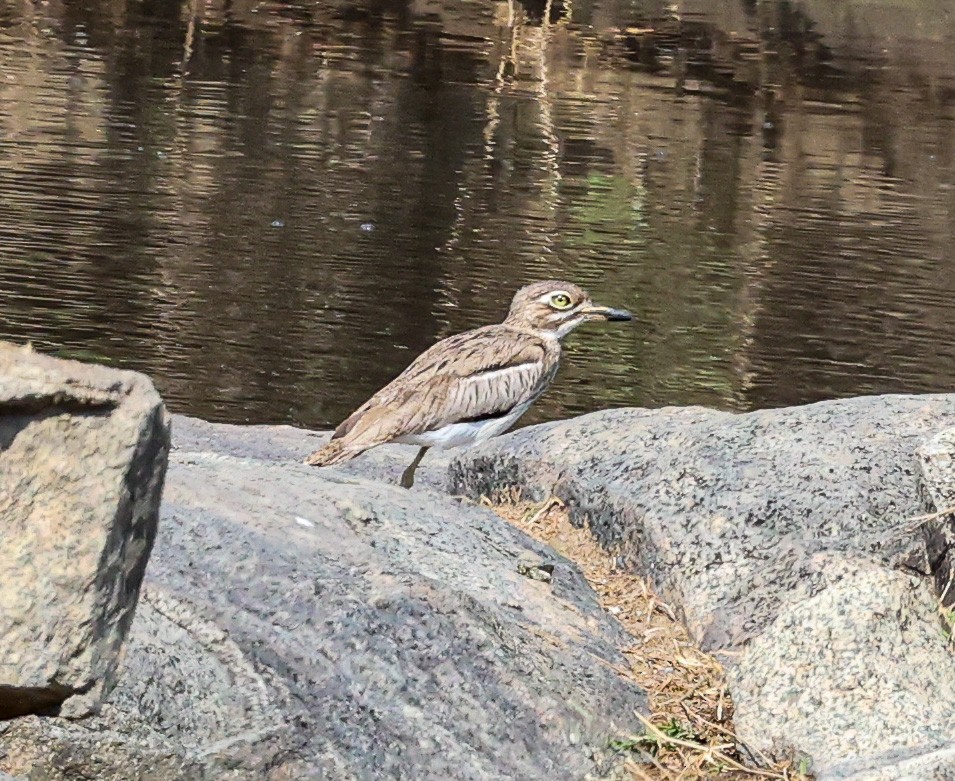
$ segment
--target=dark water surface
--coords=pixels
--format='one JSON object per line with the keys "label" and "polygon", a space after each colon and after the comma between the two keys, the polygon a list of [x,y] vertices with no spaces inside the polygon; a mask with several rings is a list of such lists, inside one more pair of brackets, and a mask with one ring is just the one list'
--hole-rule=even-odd
{"label": "dark water surface", "polygon": [[282,422],[318,427],[336,422],[438,337],[502,318],[514,288],[538,278],[565,277],[588,286],[598,300],[639,312],[638,323],[588,327],[571,337],[559,381],[525,421],[547,419],[609,406],[701,403],[737,411],[872,392],[953,390],[955,379],[955,24],[944,0],[659,3],[630,1],[367,0],[363,2],[67,2],[0,2],[0,338],[31,340],[42,350],[149,372],[174,410],[223,421]]}

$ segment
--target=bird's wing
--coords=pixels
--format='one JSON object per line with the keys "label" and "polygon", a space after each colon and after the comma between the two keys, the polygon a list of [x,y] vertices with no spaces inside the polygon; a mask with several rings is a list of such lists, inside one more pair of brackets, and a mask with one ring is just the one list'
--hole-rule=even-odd
{"label": "bird's wing", "polygon": [[401,437],[439,429],[451,423],[495,417],[505,414],[520,404],[532,402],[548,383],[556,370],[560,348],[532,334],[498,326],[490,326],[451,337],[436,344],[420,356],[397,378],[378,392],[338,427],[333,438],[346,438],[350,444],[373,446]]}

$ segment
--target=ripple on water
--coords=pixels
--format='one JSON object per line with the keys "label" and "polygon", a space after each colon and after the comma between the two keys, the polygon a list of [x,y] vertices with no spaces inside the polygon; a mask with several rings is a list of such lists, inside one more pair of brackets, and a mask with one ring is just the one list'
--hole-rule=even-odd
{"label": "ripple on water", "polygon": [[918,18],[926,9],[854,5],[851,28],[819,2],[761,4],[759,17],[740,16],[738,2],[716,0],[704,14],[672,18],[613,3],[553,4],[550,20],[535,3],[431,3],[427,15],[370,5],[232,4],[229,12],[172,4],[156,17],[102,3],[5,9],[0,46],[0,337],[31,341],[52,352],[148,371],[176,410],[219,420],[327,425],[336,422],[437,338],[502,317],[514,288],[536,278],[566,277],[584,284],[602,301],[632,309],[639,317],[629,326],[591,326],[572,336],[561,377],[526,420],[542,420],[608,406],[702,403],[728,409],[751,409],[861,393],[950,390],[955,370],[953,64],[936,32],[952,19]]}

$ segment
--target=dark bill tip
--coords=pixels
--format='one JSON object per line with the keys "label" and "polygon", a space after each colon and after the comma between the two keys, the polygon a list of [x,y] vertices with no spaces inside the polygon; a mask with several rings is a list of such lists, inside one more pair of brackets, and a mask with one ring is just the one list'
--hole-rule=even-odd
{"label": "dark bill tip", "polygon": [[633,319],[632,314],[627,310],[595,305],[591,305],[580,310],[584,315],[601,317],[608,321],[628,321]]}
{"label": "dark bill tip", "polygon": [[605,308],[603,311],[604,316],[607,321],[629,321],[633,319],[632,315],[628,310],[609,308]]}

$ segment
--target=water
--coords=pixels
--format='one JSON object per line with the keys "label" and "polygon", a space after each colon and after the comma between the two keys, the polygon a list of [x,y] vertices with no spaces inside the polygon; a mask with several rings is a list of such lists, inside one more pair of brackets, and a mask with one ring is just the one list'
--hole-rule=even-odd
{"label": "water", "polygon": [[740,411],[864,393],[951,391],[955,377],[955,84],[955,23],[944,2],[800,2],[580,0],[546,3],[443,0],[340,2],[0,2],[0,338],[31,341],[41,350],[148,372],[174,410],[226,422],[280,422],[321,428],[337,422],[438,337],[502,318],[514,288],[535,278],[567,278],[588,286],[597,300],[638,312],[637,323],[588,326],[571,337],[559,380],[524,422],[561,417],[609,406],[700,403]]}

